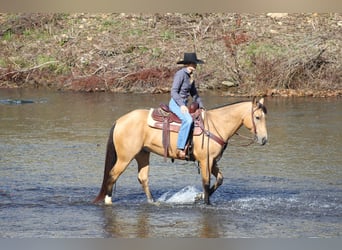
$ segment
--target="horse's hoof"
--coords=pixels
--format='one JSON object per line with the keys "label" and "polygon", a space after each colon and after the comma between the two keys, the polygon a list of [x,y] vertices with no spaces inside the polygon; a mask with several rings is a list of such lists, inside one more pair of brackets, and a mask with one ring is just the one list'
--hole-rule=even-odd
{"label": "horse's hoof", "polygon": [[147,202],[150,204],[154,204],[155,203],[154,199],[147,199]]}
{"label": "horse's hoof", "polygon": [[197,202],[200,201],[204,199],[204,193],[198,193],[195,197],[194,199],[196,203]]}
{"label": "horse's hoof", "polygon": [[107,195],[106,196],[104,200],[104,204],[107,205],[112,205],[112,198]]}
{"label": "horse's hoof", "polygon": [[158,201],[155,202],[151,203],[152,204],[158,207],[162,204]]}

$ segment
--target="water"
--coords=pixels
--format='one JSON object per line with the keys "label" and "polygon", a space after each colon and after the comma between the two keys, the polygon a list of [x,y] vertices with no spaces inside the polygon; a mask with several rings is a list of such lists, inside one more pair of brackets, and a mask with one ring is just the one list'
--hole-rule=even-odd
{"label": "water", "polygon": [[[168,95],[141,95],[98,93],[92,94],[55,92],[31,90],[0,90],[0,100],[33,100],[35,103],[0,103],[0,237],[58,237],[158,237],[221,237],[342,237],[342,163],[341,156],[342,141],[340,129],[342,120],[342,99],[323,99],[301,98],[291,99],[267,98],[269,143],[262,147],[258,145],[243,147],[249,142],[242,138],[233,137],[219,164],[224,176],[224,183],[211,198],[213,205],[209,207],[193,201],[201,189],[201,178],[194,163],[179,161],[165,163],[162,157],[151,155],[150,188],[158,204],[154,205],[147,204],[145,196],[137,180],[137,169],[134,161],[118,180],[112,206],[96,205],[91,203],[99,191],[102,180],[106,142],[110,128],[115,119],[132,109],[155,107],[160,103],[168,101]],[[230,98],[209,94],[203,97],[208,108],[242,99]],[[242,129],[241,133],[248,135],[247,131]]]}

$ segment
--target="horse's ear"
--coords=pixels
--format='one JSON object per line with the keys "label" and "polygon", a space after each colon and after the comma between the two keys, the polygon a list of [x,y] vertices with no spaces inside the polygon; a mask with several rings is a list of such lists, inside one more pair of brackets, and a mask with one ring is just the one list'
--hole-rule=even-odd
{"label": "horse's ear", "polygon": [[256,95],[255,97],[254,95],[252,102],[253,106],[256,107],[257,105]]}
{"label": "horse's ear", "polygon": [[261,98],[258,102],[263,105],[264,103],[264,98]]}

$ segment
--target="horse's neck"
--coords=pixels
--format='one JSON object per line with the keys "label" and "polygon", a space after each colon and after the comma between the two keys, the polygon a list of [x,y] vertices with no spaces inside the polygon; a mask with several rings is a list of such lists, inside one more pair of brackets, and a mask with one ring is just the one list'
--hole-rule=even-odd
{"label": "horse's neck", "polygon": [[234,135],[237,130],[242,126],[244,118],[248,115],[251,109],[251,102],[244,102],[240,103],[229,105],[216,109],[210,110],[208,112],[208,118],[211,128],[208,130],[214,129],[223,139],[227,140]]}

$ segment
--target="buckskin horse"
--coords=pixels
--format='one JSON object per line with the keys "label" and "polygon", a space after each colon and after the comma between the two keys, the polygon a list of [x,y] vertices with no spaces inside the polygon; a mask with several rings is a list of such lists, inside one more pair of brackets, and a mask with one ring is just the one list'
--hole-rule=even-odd
{"label": "buckskin horse", "polygon": [[[258,102],[254,96],[253,101],[247,101],[228,104],[212,109],[204,111],[201,115],[202,119],[202,133],[192,136],[192,143],[193,147],[192,152],[193,160],[198,161],[201,174],[203,190],[202,198],[205,204],[210,204],[209,198],[223,182],[223,176],[217,165],[218,160],[220,159],[228,141],[239,129],[243,125],[254,134],[254,141],[262,145],[266,144],[267,140],[266,115],[267,111],[262,97]],[[132,160],[135,159],[138,165],[138,179],[146,195],[148,202],[153,203],[154,200],[149,188],[148,181],[150,164],[149,160],[151,151],[152,152],[164,157],[163,130],[152,127],[147,123],[151,112],[146,109],[138,109],[130,112],[117,119],[110,131],[107,147],[103,180],[101,189],[98,195],[93,202],[96,203],[104,200],[104,204],[112,204],[112,200],[113,186]],[[176,145],[178,133],[174,132],[169,132],[169,146],[167,150],[166,158],[177,159],[176,150]],[[216,178],[216,182],[210,187],[210,178],[211,174]]]}

